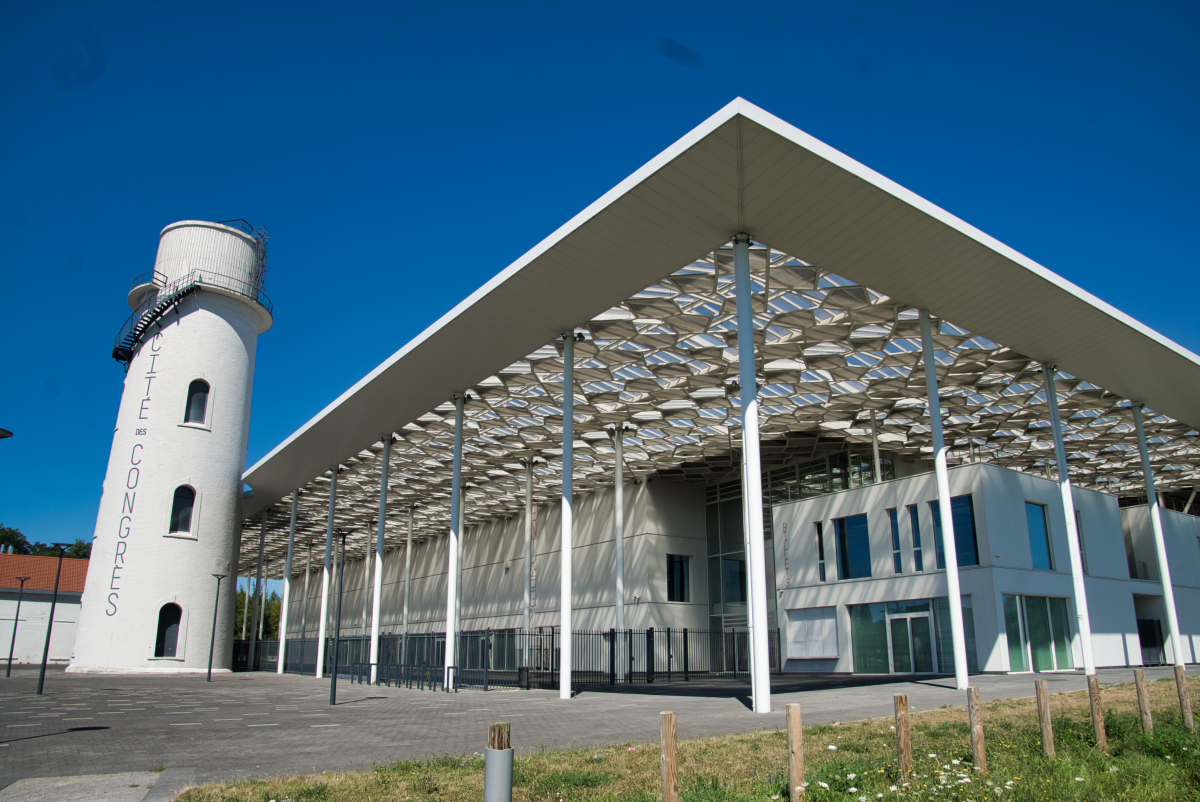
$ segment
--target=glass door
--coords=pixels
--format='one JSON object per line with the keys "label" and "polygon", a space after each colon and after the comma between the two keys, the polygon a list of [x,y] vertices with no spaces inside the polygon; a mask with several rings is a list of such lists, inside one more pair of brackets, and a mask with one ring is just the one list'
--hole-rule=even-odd
{"label": "glass door", "polygon": [[935,667],[931,616],[927,613],[888,615],[889,652],[891,673],[934,673]]}
{"label": "glass door", "polygon": [[1068,670],[1073,667],[1070,626],[1066,598],[1004,595],[1005,622],[1011,672],[1031,670],[1037,672]]}

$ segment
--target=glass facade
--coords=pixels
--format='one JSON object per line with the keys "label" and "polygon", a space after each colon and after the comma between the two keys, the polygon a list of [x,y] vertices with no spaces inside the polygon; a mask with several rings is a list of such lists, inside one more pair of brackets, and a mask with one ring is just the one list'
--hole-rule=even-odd
{"label": "glass facade", "polygon": [[[849,605],[854,672],[869,674],[908,673],[937,673],[952,674],[954,670],[952,639],[950,628],[948,598],[934,598],[853,605]],[[977,674],[978,668],[971,596],[962,596],[968,671]]]}
{"label": "glass facade", "polygon": [[1005,594],[1003,598],[1006,638],[1008,642],[1009,670],[1013,672],[1028,671],[1040,672],[1072,669],[1073,663],[1067,599],[1055,597],[1023,596]]}
{"label": "glass facade", "polygon": [[744,539],[743,509],[739,483],[728,483],[715,492],[710,493],[710,500],[706,508],[706,534],[708,549],[709,602],[711,615],[717,616],[730,614],[741,615],[746,614],[748,597]]}

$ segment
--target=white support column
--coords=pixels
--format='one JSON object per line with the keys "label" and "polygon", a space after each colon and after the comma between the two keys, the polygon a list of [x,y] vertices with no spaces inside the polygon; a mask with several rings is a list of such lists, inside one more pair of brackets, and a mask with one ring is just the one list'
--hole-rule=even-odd
{"label": "white support column", "polygon": [[1096,673],[1088,607],[1078,530],[1073,499],[1055,383],[1056,368],[1043,363],[1043,374],[1055,445],[1059,484],[1065,518],[1077,621],[1077,630],[1080,636],[1085,672],[1088,676]]}
{"label": "white support column", "polygon": [[402,643],[401,664],[407,664],[407,639],[409,624],[409,589],[411,574],[411,566],[413,523],[413,507],[410,503],[408,510],[408,523],[406,541],[405,568],[402,617]]}
{"label": "white support column", "polygon": [[301,630],[300,637],[302,640],[307,638],[307,608],[310,600],[309,585],[309,579],[311,572],[311,558],[312,544],[311,537],[307,545],[306,555],[306,564],[303,597],[303,602],[301,606]]}
{"label": "white support column", "polygon": [[942,536],[953,651],[956,685],[959,690],[966,690],[969,686],[960,582],[948,476],[947,453],[944,438],[934,349],[929,311],[920,310],[920,319],[929,413],[931,424]]}
{"label": "white support column", "polygon": [[533,459],[531,456],[526,462],[524,510],[523,578],[522,631],[527,636],[522,639],[523,648],[522,659],[522,666],[528,666],[527,658],[528,640],[527,634],[530,629],[531,607],[531,573],[533,514]]}
{"label": "white support column", "polygon": [[259,620],[260,604],[265,603],[265,598],[259,599],[262,595],[263,575],[263,560],[268,509],[266,507],[261,514],[260,537],[258,549],[256,579],[253,612],[253,617],[251,624],[248,665],[247,671],[253,671],[256,663],[255,656],[256,645],[261,636]]}
{"label": "white support column", "polygon": [[444,661],[445,671],[444,680],[448,686],[454,679],[451,673],[456,664],[458,624],[457,618],[459,595],[462,491],[461,474],[465,393],[459,393],[454,396],[455,410],[454,435],[452,457],[451,518],[448,540],[448,562],[445,655]]}
{"label": "white support column", "polygon": [[1185,514],[1189,512],[1198,492],[1198,488],[1194,486],[1185,505],[1184,504],[1183,511]]}
{"label": "white support column", "polygon": [[562,401],[563,421],[562,444],[561,554],[560,587],[560,662],[559,699],[567,700],[571,698],[573,657],[572,653],[573,639],[572,615],[573,609],[573,408],[574,396],[574,329],[563,333],[563,390]]}
{"label": "white support column", "polygon": [[381,471],[378,524],[375,548],[373,594],[371,617],[370,680],[373,684],[377,679],[377,667],[379,655],[379,625],[383,571],[383,556],[385,548],[385,523],[387,507],[387,496],[389,480],[390,452],[393,437],[390,433],[383,438],[384,448],[381,458]]}
{"label": "white support column", "polygon": [[364,637],[368,636],[368,616],[372,587],[373,543],[369,531],[364,539],[365,543],[363,579],[364,587],[360,623],[360,630]]}
{"label": "white support column", "polygon": [[874,481],[878,483],[883,481],[876,417],[876,411],[871,409],[870,413],[874,474]]}
{"label": "white support column", "polygon": [[749,261],[750,235],[743,233],[734,236],[734,268],[738,340],[740,395],[742,419],[744,473],[743,478],[743,501],[747,526],[747,572],[748,576],[751,668],[754,712],[762,714],[771,712],[771,699],[768,622],[766,590],[763,500],[761,474],[758,391],[754,338],[755,326],[752,305],[752,289]]}
{"label": "white support column", "polygon": [[[620,632],[625,630],[624,594],[625,596],[624,531],[625,527],[624,510],[623,443],[625,428],[624,423],[617,424],[614,434],[614,460],[615,464],[614,481],[614,531],[615,553],[615,590],[614,594],[615,604],[616,629]],[[620,661],[623,667],[624,661]]]}
{"label": "white support column", "polygon": [[1155,489],[1144,424],[1142,405],[1136,402],[1131,402],[1137,434],[1148,506],[1154,538],[1161,583],[1173,656],[1174,665],[1183,667],[1185,663],[1169,566],[1162,523],[1159,498]]}
{"label": "white support column", "polygon": [[277,674],[283,674],[286,661],[287,630],[289,614],[290,590],[292,571],[293,551],[299,490],[295,490],[292,495],[288,541],[283,578],[283,582],[279,631],[279,642],[277,662]]}
{"label": "white support column", "polygon": [[331,554],[335,516],[336,496],[336,485],[338,470],[338,465],[331,468],[328,510],[324,560],[321,589],[315,674],[316,679],[322,678],[325,649],[326,630],[328,617],[328,607],[331,573]]}

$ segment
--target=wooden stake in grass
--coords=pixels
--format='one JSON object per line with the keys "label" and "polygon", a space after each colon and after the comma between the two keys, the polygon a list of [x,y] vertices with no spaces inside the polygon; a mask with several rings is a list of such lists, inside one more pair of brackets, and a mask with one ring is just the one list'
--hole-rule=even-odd
{"label": "wooden stake in grass", "polygon": [[973,686],[968,689],[968,702],[971,738],[973,753],[973,761],[975,769],[981,772],[987,772],[987,765],[982,718],[982,710],[978,687]]}
{"label": "wooden stake in grass", "polygon": [[661,715],[661,792],[660,798],[662,802],[679,802],[679,786],[677,768],[676,729],[676,716],[674,712],[663,711]]}
{"label": "wooden stake in grass", "polygon": [[1153,733],[1153,722],[1148,691],[1142,669],[1137,669],[1134,671],[1136,690],[1141,722],[1144,732],[1149,733]]}
{"label": "wooden stake in grass", "polygon": [[1191,703],[1185,675],[1184,667],[1176,665],[1174,670],[1181,712],[1183,720],[1184,726],[1195,734],[1195,725]]}
{"label": "wooden stake in grass", "polygon": [[911,741],[909,725],[909,710],[906,694],[896,694],[894,698],[895,721],[897,740],[897,754],[898,766],[902,777],[906,779],[912,774],[912,758]]}
{"label": "wooden stake in grass", "polygon": [[790,702],[786,707],[789,777],[789,802],[800,802],[804,795],[804,790],[803,786],[805,769],[804,763],[801,708],[800,704]]}
{"label": "wooden stake in grass", "polygon": [[1096,748],[1103,752],[1108,752],[1108,747],[1101,706],[1101,698],[1098,677],[1094,674],[1087,677],[1091,715],[1096,742]]}
{"label": "wooden stake in grass", "polygon": [[1046,684],[1045,680],[1036,680],[1035,685],[1040,729],[1043,748],[1046,755],[1051,758],[1055,758],[1055,752],[1050,710]]}
{"label": "wooden stake in grass", "polygon": [[510,723],[490,723],[488,731],[488,741],[487,748],[495,750],[506,750],[510,748]]}

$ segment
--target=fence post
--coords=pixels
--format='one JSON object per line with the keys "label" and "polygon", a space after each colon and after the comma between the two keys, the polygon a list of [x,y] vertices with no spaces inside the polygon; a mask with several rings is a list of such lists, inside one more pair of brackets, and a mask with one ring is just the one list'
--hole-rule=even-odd
{"label": "fence post", "polygon": [[493,723],[489,725],[487,748],[485,754],[484,802],[511,802],[512,792],[513,751],[510,740],[510,723]]}
{"label": "fence post", "polygon": [[1097,749],[1103,752],[1107,752],[1108,748],[1101,704],[1101,695],[1097,676],[1093,674],[1087,677],[1091,714]]}
{"label": "fence post", "polygon": [[1144,673],[1143,669],[1135,669],[1134,674],[1141,724],[1145,733],[1153,733],[1153,723],[1147,686],[1145,682]]}
{"label": "fence post", "polygon": [[789,802],[800,802],[804,794],[804,778],[805,768],[804,764],[801,707],[798,703],[788,703],[786,707],[787,735],[789,762]]}
{"label": "fence post", "polygon": [[971,738],[973,754],[973,763],[976,770],[982,772],[987,772],[987,765],[982,717],[982,710],[978,686],[971,686],[968,692],[968,702]]}
{"label": "fence post", "polygon": [[667,655],[667,681],[672,682],[672,653],[671,628],[667,626],[665,633],[666,635],[665,644]]}
{"label": "fence post", "polygon": [[684,677],[685,681],[690,681],[689,670],[689,645],[688,641],[689,637],[689,632],[688,628],[683,628],[683,661]]}
{"label": "fence post", "polygon": [[677,769],[676,738],[676,716],[674,712],[663,711],[661,715],[661,802],[679,802],[679,787]]}
{"label": "fence post", "polygon": [[649,627],[646,632],[646,671],[647,683],[653,683],[655,671],[654,636],[654,627]]}
{"label": "fence post", "polygon": [[610,676],[609,685],[615,685],[616,677],[616,654],[618,646],[616,631],[613,627],[609,629],[610,638],[610,649],[609,672]]}
{"label": "fence post", "polygon": [[895,694],[894,699],[895,722],[897,737],[897,761],[902,778],[907,779],[912,773],[912,756],[909,723],[909,710],[906,694]]}
{"label": "fence post", "polygon": [[489,626],[485,631],[482,654],[483,662],[483,688],[486,693],[489,689],[489,672],[490,654],[491,630]]}
{"label": "fence post", "polygon": [[1055,752],[1051,717],[1045,680],[1035,680],[1035,687],[1039,722],[1044,753],[1051,758],[1055,758]]}
{"label": "fence post", "polygon": [[[1174,671],[1182,717],[1184,725],[1195,734],[1195,723],[1190,698],[1189,690],[1187,685],[1184,667],[1176,665]],[[1173,644],[1173,648],[1178,648],[1178,644]]]}

